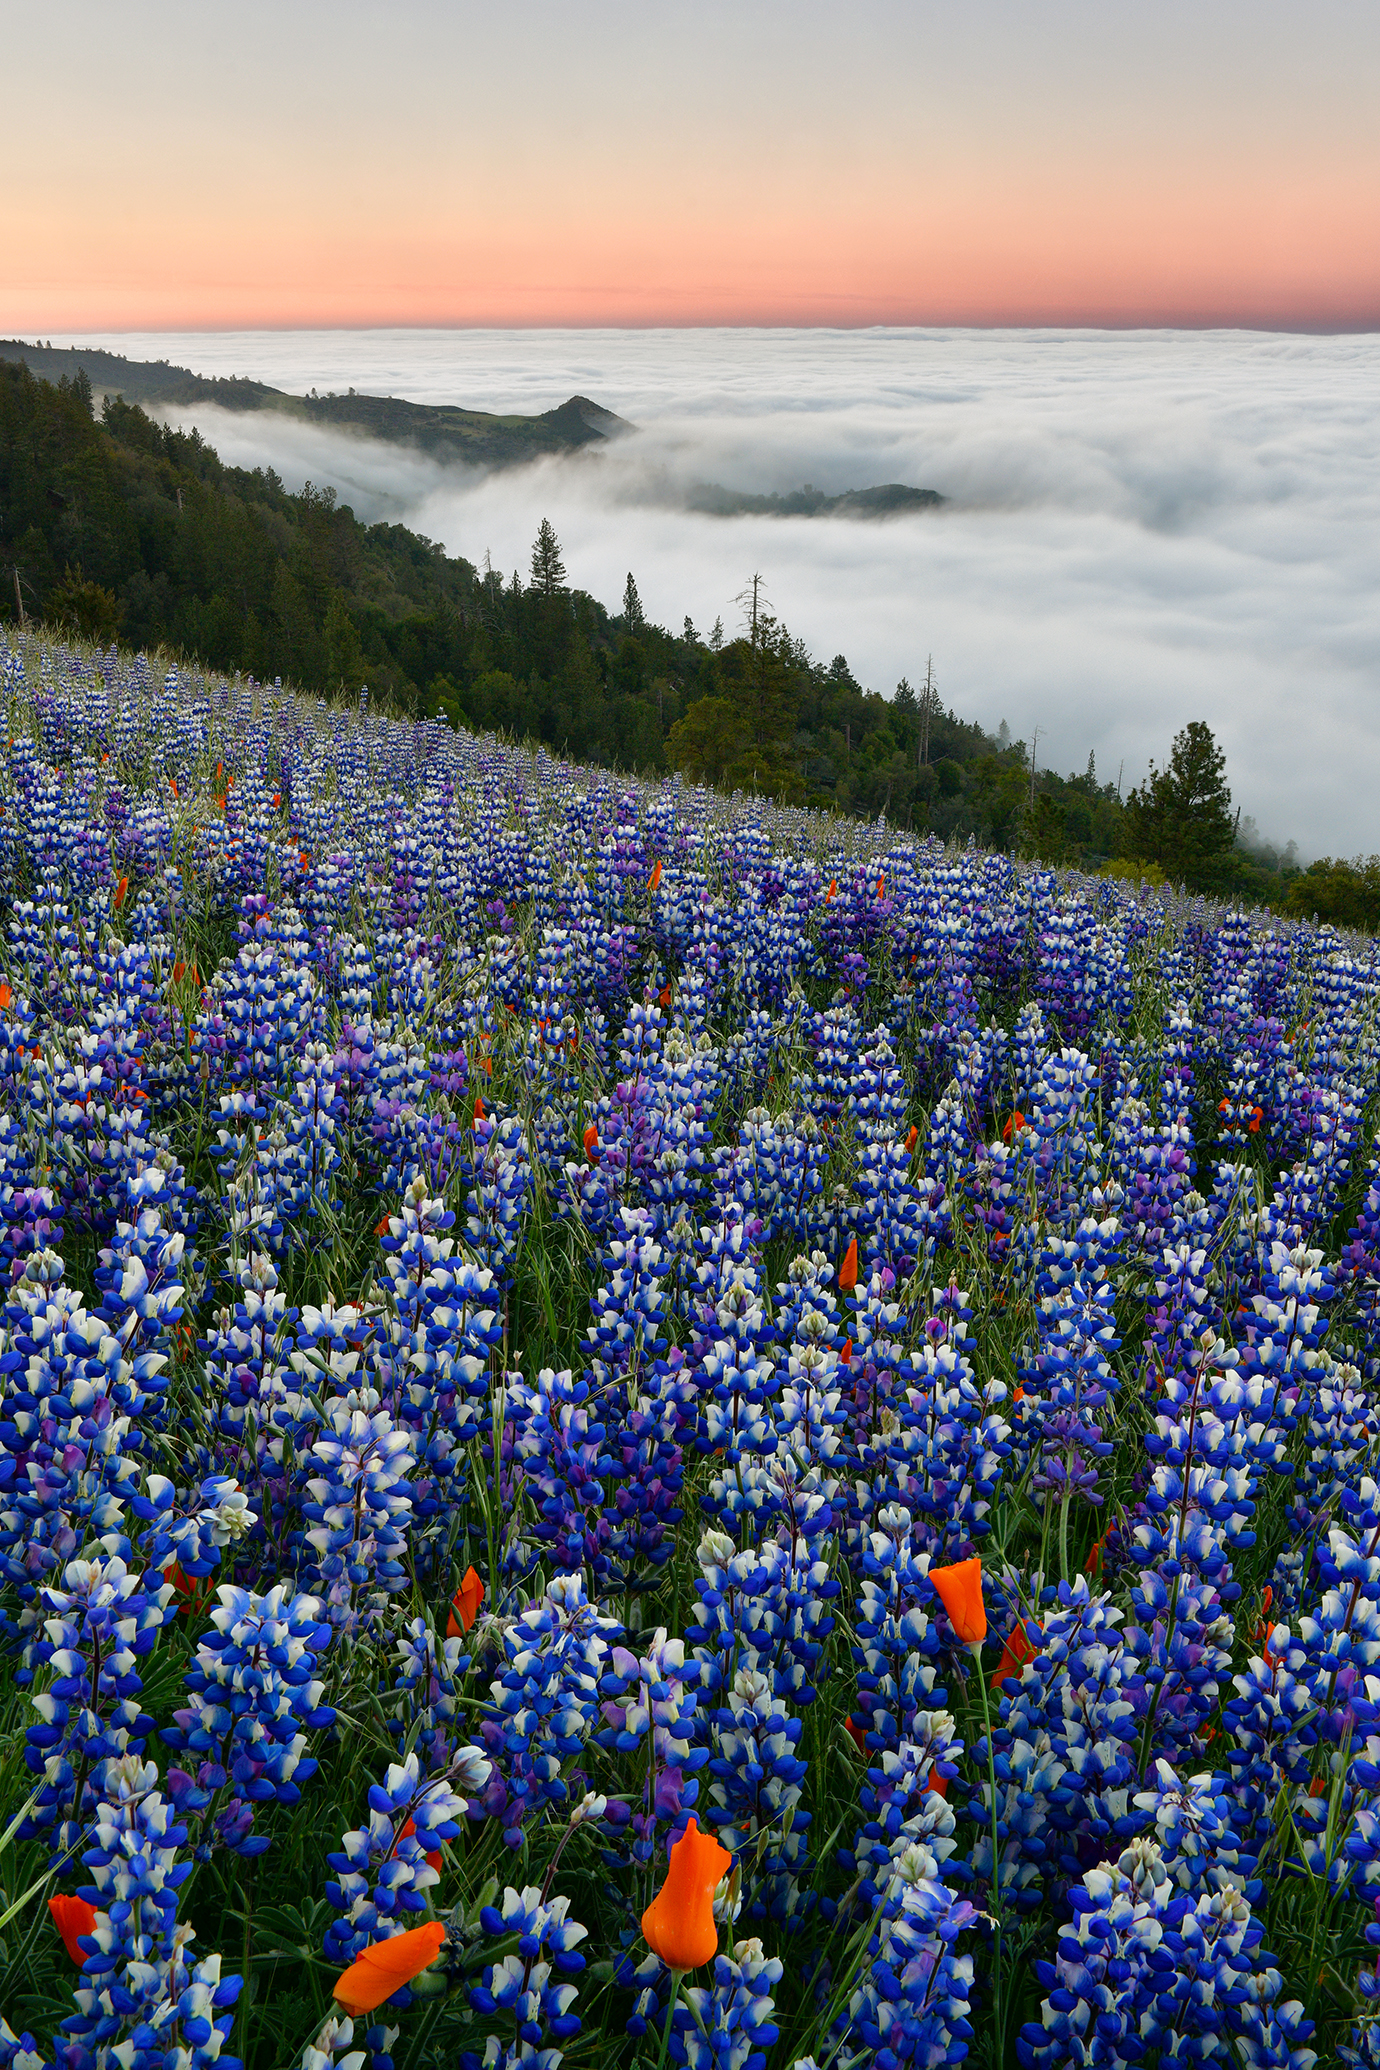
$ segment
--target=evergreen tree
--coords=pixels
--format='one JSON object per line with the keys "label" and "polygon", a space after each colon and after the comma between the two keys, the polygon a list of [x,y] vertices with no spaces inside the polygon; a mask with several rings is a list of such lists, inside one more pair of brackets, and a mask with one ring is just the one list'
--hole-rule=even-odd
{"label": "evergreen tree", "polygon": [[566,570],[562,559],[559,540],[549,519],[543,518],[532,549],[531,560],[531,587],[549,599],[564,592],[566,585]]}
{"label": "evergreen tree", "polygon": [[1125,847],[1134,860],[1158,864],[1170,881],[1181,882],[1191,890],[1208,891],[1222,887],[1229,876],[1236,828],[1225,773],[1225,759],[1208,725],[1194,720],[1175,737],[1168,768],[1159,772],[1152,762],[1147,780],[1127,798],[1125,812]]}
{"label": "evergreen tree", "polygon": [[627,576],[623,601],[623,617],[627,631],[635,636],[645,626],[645,618],[634,576],[630,571]]}
{"label": "evergreen tree", "polygon": [[724,631],[721,616],[717,616],[710,635],[709,644],[711,651],[717,655],[722,649],[724,644]]}

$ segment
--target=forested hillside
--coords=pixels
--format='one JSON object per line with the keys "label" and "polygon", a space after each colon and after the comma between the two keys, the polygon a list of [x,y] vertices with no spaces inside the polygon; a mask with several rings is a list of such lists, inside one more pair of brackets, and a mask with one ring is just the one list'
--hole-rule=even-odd
{"label": "forested hillside", "polygon": [[322,692],[382,691],[402,708],[538,741],[562,754],[654,774],[676,766],[696,777],[989,846],[1089,868],[1146,868],[1201,888],[1257,900],[1280,897],[1292,869],[1275,852],[1240,845],[1219,758],[1206,798],[1166,770],[1138,805],[1088,763],[1068,778],[1040,769],[1003,724],[995,736],[944,707],[932,685],[901,683],[889,698],[860,686],[843,655],[821,663],[771,615],[755,577],[729,611],[730,627],[664,629],[647,619],[631,572],[617,613],[569,582],[557,536],[543,520],[526,571],[481,570],[399,525],[364,525],[326,489],[290,493],[272,470],[227,467],[198,435],[165,428],[136,406],[108,397],[98,420],[84,374],[51,385],[16,363],[0,363],[0,617],[26,615],[103,642],[119,641]]}

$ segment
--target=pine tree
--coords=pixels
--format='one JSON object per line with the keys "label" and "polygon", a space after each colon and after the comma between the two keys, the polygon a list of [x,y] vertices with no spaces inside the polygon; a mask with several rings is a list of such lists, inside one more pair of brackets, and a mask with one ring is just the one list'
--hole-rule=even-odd
{"label": "pine tree", "polygon": [[1126,800],[1125,838],[1128,854],[1137,861],[1157,863],[1171,881],[1180,882],[1192,890],[1207,891],[1222,887],[1229,876],[1236,829],[1225,773],[1225,758],[1208,725],[1195,720],[1174,738],[1168,769],[1158,772],[1152,762],[1147,780]]}
{"label": "pine tree", "polygon": [[724,643],[724,632],[721,616],[717,616],[710,635],[709,644],[711,651],[717,654],[722,650]]}
{"label": "pine tree", "polygon": [[546,597],[551,598],[563,593],[566,587],[566,571],[561,555],[561,548],[553,526],[548,519],[543,517],[532,549],[531,560],[531,587]]}
{"label": "pine tree", "polygon": [[634,576],[630,571],[627,576],[623,601],[623,617],[626,629],[629,634],[635,635],[641,631],[645,624],[645,618]]}

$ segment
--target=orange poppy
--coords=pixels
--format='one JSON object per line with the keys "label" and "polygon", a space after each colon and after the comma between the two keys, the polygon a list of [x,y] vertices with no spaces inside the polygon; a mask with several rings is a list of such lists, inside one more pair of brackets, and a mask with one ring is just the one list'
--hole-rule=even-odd
{"label": "orange poppy", "polygon": [[1328,1782],[1326,1778],[1320,1776],[1312,1779],[1309,1788],[1310,1799],[1320,1797],[1326,1793],[1328,1786]]}
{"label": "orange poppy", "polygon": [[592,1157],[598,1145],[598,1138],[597,1127],[593,1124],[588,1124],[583,1133],[583,1142],[587,1157]]}
{"label": "orange poppy", "polygon": [[337,1979],[333,1995],[350,2016],[374,2011],[437,1960],[447,1934],[443,1922],[433,1921],[365,1948]]}
{"label": "orange poppy", "polygon": [[669,983],[663,987],[658,995],[658,1003],[661,1009],[668,1010],[672,1002],[672,989]]}
{"label": "orange poppy", "polygon": [[1008,1144],[1013,1140],[1013,1135],[1019,1133],[1025,1126],[1025,1118],[1022,1110],[1014,1110],[1005,1123],[1002,1130],[1002,1140]]}
{"label": "orange poppy", "polygon": [[658,858],[653,867],[648,882],[648,892],[655,892],[660,884],[662,873],[662,863]]}
{"label": "orange poppy", "polygon": [[826,902],[830,902],[838,895],[838,887],[837,880],[835,877],[831,882],[826,893]]}
{"label": "orange poppy", "polygon": [[281,793],[275,792],[272,797],[272,806],[275,810],[280,806],[281,798]]}
{"label": "orange poppy", "polygon": [[978,1654],[986,1635],[987,1625],[982,1593],[982,1569],[980,1557],[975,1556],[963,1562],[929,1570],[929,1577],[943,1603],[956,1634],[962,1643]]}
{"label": "orange poppy", "polygon": [[1006,1641],[1004,1649],[996,1671],[989,1679],[989,1686],[997,1688],[1008,1675],[1018,1675],[1024,1664],[1035,1656],[1036,1648],[1028,1636],[1024,1622],[1018,1621]]}
{"label": "orange poppy", "polygon": [[717,1951],[719,1935],[713,1912],[714,1891],[731,1867],[731,1856],[709,1835],[701,1834],[693,1815],[682,1834],[672,1847],[667,1875],[660,1890],[642,1915],[641,1928],[647,1944],[672,1971],[687,1972],[710,1962]]}
{"label": "orange poppy", "polygon": [[845,1293],[852,1291],[856,1285],[858,1277],[858,1249],[856,1236],[851,1241],[844,1259],[839,1269],[838,1282],[840,1290]]}
{"label": "orange poppy", "polygon": [[8,982],[0,983],[0,1011],[8,1011],[12,1004],[13,995]]}
{"label": "orange poppy", "polygon": [[866,1725],[850,1716],[845,1721],[845,1728],[861,1754],[866,1752]]}
{"label": "orange poppy", "polygon": [[482,1096],[477,1095],[474,1104],[473,1119],[476,1124],[485,1119],[485,1110]]}
{"label": "orange poppy", "polygon": [[905,1149],[908,1155],[914,1152],[918,1139],[918,1128],[913,1124],[908,1133],[905,1143]]}
{"label": "orange poppy", "polygon": [[446,1632],[448,1638],[461,1636],[473,1626],[485,1593],[483,1583],[472,1564],[467,1570],[453,1599]]}
{"label": "orange poppy", "polygon": [[1092,1576],[1100,1576],[1103,1570],[1106,1533],[1103,1533],[1092,1545],[1085,1561],[1083,1571]]}
{"label": "orange poppy", "polygon": [[390,1216],[385,1214],[375,1226],[375,1235],[381,1238],[389,1233],[390,1223]]}
{"label": "orange poppy", "polygon": [[188,1615],[197,1613],[209,1602],[213,1589],[213,1581],[209,1576],[199,1580],[189,1577],[176,1561],[163,1570],[165,1579],[172,1585],[174,1592],[180,1599],[179,1614]]}
{"label": "orange poppy", "polygon": [[1219,1101],[1219,1113],[1226,1114],[1229,1110],[1230,1102],[1228,1098],[1224,1097]]}
{"label": "orange poppy", "polygon": [[876,894],[879,901],[885,897],[885,881],[884,874],[880,874],[877,881]]}
{"label": "orange poppy", "polygon": [[[439,1850],[425,1851],[424,1858],[430,1867],[439,1872],[442,1865],[442,1856]],[[399,1835],[400,1839],[414,1836],[416,1832],[415,1819],[408,1817]]]}
{"label": "orange poppy", "polygon": [[180,791],[175,777],[169,780],[174,799],[180,799]]}
{"label": "orange poppy", "polygon": [[846,1338],[839,1355],[839,1360],[842,1365],[847,1366],[851,1365],[852,1349],[852,1342],[851,1338]]}
{"label": "orange poppy", "polygon": [[179,960],[174,963],[172,976],[174,983],[180,983],[186,974],[186,965],[184,961]]}
{"label": "orange poppy", "polygon": [[947,1799],[949,1783],[949,1779],[932,1768],[927,1776],[925,1787],[927,1791],[938,1795],[943,1799]]}
{"label": "orange poppy", "polygon": [[299,854],[299,867],[303,870],[310,868],[310,858],[307,852],[304,851]]}
{"label": "orange poppy", "polygon": [[116,910],[120,910],[127,896],[129,879],[127,875],[122,875],[117,882],[113,903]]}
{"label": "orange poppy", "polygon": [[79,1937],[91,1935],[94,1931],[97,1917],[96,1909],[87,1901],[78,1896],[70,1894],[60,1894],[49,1898],[48,1907],[71,1960],[80,1970],[88,1957],[79,1945]]}
{"label": "orange poppy", "polygon": [[1263,1111],[1261,1107],[1257,1106],[1252,1109],[1251,1118],[1248,1124],[1248,1132],[1255,1133],[1259,1131],[1263,1118]]}

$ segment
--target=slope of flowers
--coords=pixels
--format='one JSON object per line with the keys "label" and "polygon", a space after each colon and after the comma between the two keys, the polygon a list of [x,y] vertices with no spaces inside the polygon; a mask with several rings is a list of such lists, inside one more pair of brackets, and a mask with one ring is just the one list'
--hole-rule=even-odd
{"label": "slope of flowers", "polygon": [[1380,972],[1370,945],[680,788],[640,786],[464,737],[110,656],[23,644],[0,649],[7,727],[0,769],[0,1705],[0,2070],[70,2070],[679,2063],[701,2070],[845,2070],[861,2065],[1380,2062],[1380,1161],[1375,1148]]}

